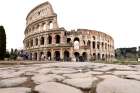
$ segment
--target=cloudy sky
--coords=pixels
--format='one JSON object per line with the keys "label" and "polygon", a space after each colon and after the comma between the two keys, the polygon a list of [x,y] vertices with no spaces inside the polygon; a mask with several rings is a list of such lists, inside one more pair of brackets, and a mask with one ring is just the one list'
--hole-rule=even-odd
{"label": "cloudy sky", "polygon": [[[138,0],[48,0],[52,5],[54,10],[57,14],[58,16],[58,22],[60,27],[64,27],[68,30],[80,28],[83,28],[96,30],[104,32],[110,35],[114,38],[115,44],[115,48],[122,47],[127,47],[140,46],[140,1]],[[26,21],[26,17],[30,10],[39,4],[46,1],[46,0],[1,0],[0,5],[0,25],[3,25],[5,28],[7,36],[7,49],[14,48],[22,48],[23,46],[24,32],[26,25],[25,26]]]}

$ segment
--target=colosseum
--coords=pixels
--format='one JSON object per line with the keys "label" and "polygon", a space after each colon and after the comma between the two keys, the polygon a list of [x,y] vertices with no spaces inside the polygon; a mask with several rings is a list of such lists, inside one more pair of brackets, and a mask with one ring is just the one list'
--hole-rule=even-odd
{"label": "colosseum", "polygon": [[26,21],[26,28],[24,34],[25,34],[25,38],[23,42],[24,44],[25,51],[29,53],[29,58],[32,60],[36,60],[60,61],[76,61],[74,62],[80,61],[84,62],[85,61],[111,61],[114,57],[114,42],[113,38],[105,33],[99,31],[84,29],[80,29],[68,31],[63,28],[65,27],[59,27],[58,24],[57,19],[57,15],[54,11],[51,4],[47,1],[37,6],[31,10],[27,16]]}

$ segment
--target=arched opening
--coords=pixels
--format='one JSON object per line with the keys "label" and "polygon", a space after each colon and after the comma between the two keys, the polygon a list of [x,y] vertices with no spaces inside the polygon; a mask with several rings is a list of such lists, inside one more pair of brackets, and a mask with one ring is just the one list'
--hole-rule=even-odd
{"label": "arched opening", "polygon": [[71,42],[71,38],[67,38],[67,43],[70,43]]}
{"label": "arched opening", "polygon": [[77,63],[79,60],[79,56],[81,55],[77,52],[74,53],[75,57]]}
{"label": "arched opening", "polygon": [[42,24],[43,30],[46,30],[46,24],[44,23]]}
{"label": "arched opening", "polygon": [[51,60],[51,52],[49,50],[47,53],[47,59],[50,60]]}
{"label": "arched opening", "polygon": [[95,40],[95,36],[93,36],[93,40]]}
{"label": "arched opening", "polygon": [[79,41],[80,43],[80,40],[77,36],[76,38],[75,36],[74,41]]}
{"label": "arched opening", "polygon": [[39,54],[39,60],[43,60],[43,56],[44,54],[45,53],[41,52]]}
{"label": "arched opening", "polygon": [[49,34],[48,39],[48,44],[51,44],[52,42],[52,38]]}
{"label": "arched opening", "polygon": [[31,40],[30,42],[31,48],[33,45],[33,40]]}
{"label": "arched opening", "polygon": [[55,51],[54,55],[54,59],[57,61],[60,61],[60,51]]}
{"label": "arched opening", "polygon": [[82,57],[83,57],[83,61],[87,61],[87,53],[85,52],[83,52]]}
{"label": "arched opening", "polygon": [[56,35],[55,37],[56,41],[56,44],[60,43],[60,35]]}
{"label": "arched opening", "polygon": [[96,58],[96,53],[93,53],[93,59],[95,62]]}
{"label": "arched opening", "polygon": [[95,49],[95,41],[92,42],[93,45],[93,49]]}
{"label": "arched opening", "polygon": [[79,44],[80,41],[78,37],[75,37],[74,40],[74,49],[77,50],[80,48],[80,42]]}
{"label": "arched opening", "polygon": [[29,53],[29,60],[32,60],[32,53]]}
{"label": "arched opening", "polygon": [[69,51],[65,50],[64,53],[64,61],[70,61],[69,55]]}
{"label": "arched opening", "polygon": [[90,47],[91,43],[88,39],[87,46],[88,47]]}
{"label": "arched opening", "polygon": [[100,60],[100,53],[98,53],[98,60]]}
{"label": "arched opening", "polygon": [[97,49],[100,49],[100,42],[97,42]]}
{"label": "arched opening", "polygon": [[36,38],[35,40],[35,44],[37,47],[38,43],[38,38]]}
{"label": "arched opening", "polygon": [[85,45],[85,40],[83,40],[83,44]]}
{"label": "arched opening", "polygon": [[37,60],[37,53],[34,53],[34,60]]}
{"label": "arched opening", "polygon": [[40,41],[41,45],[44,45],[44,37],[41,37]]}
{"label": "arched opening", "polygon": [[104,47],[104,43],[102,41],[102,50]]}
{"label": "arched opening", "polygon": [[105,59],[105,55],[103,53],[102,55],[102,59],[104,62]]}
{"label": "arched opening", "polygon": [[49,23],[49,29],[52,29],[53,28],[53,24],[51,20]]}

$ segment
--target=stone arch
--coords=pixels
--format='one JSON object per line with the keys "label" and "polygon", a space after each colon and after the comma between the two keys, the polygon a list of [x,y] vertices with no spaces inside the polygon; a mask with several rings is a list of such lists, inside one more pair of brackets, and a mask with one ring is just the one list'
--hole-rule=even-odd
{"label": "stone arch", "polygon": [[64,53],[64,61],[70,61],[70,55],[69,51],[65,50]]}
{"label": "stone arch", "polygon": [[79,52],[75,52],[74,55],[77,63],[79,61],[80,53]]}
{"label": "stone arch", "polygon": [[47,53],[47,59],[50,60],[51,60],[51,52],[49,50]]}
{"label": "stone arch", "polygon": [[88,39],[87,46],[88,47],[90,47],[91,43],[90,39],[89,41]]}
{"label": "stone arch", "polygon": [[60,35],[56,35],[55,37],[56,41],[56,44],[59,44],[60,42],[60,37],[61,39]]}
{"label": "stone arch", "polygon": [[31,39],[30,44],[31,48],[33,45],[33,39]]}
{"label": "stone arch", "polygon": [[100,42],[97,42],[97,49],[100,49]]}
{"label": "stone arch", "polygon": [[49,27],[49,29],[53,29],[53,24],[51,20],[48,25]]}
{"label": "stone arch", "polygon": [[35,40],[35,44],[37,47],[38,43],[38,38],[36,38]]}
{"label": "stone arch", "polygon": [[44,37],[41,37],[40,42],[41,45],[44,45]]}
{"label": "stone arch", "polygon": [[93,53],[93,60],[96,60],[96,53]]}
{"label": "stone arch", "polygon": [[85,45],[85,40],[83,40],[83,44]]}
{"label": "stone arch", "polygon": [[34,60],[37,60],[37,53],[34,53]]}
{"label": "stone arch", "polygon": [[67,38],[67,43],[70,43],[71,42],[71,38]]}
{"label": "stone arch", "polygon": [[92,44],[93,49],[95,49],[95,41],[93,41]]}
{"label": "stone arch", "polygon": [[52,36],[49,35],[48,38],[48,44],[51,44],[52,42]]}
{"label": "stone arch", "polygon": [[97,56],[98,60],[100,60],[100,54],[99,52]]}
{"label": "stone arch", "polygon": [[85,52],[82,53],[83,61],[87,61],[87,53]]}
{"label": "stone arch", "polygon": [[81,42],[80,41],[79,37],[75,37],[74,40],[75,41]]}
{"label": "stone arch", "polygon": [[55,61],[60,61],[60,51],[55,51],[54,56]]}
{"label": "stone arch", "polygon": [[97,39],[94,37],[96,36],[91,37],[93,38],[93,40]]}
{"label": "stone arch", "polygon": [[105,55],[103,53],[102,55],[102,59],[104,62],[105,59]]}

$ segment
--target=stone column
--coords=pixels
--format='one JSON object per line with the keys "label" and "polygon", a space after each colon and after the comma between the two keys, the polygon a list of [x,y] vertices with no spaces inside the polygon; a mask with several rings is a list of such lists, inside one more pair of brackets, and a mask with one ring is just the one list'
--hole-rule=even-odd
{"label": "stone column", "polygon": [[54,33],[50,36],[52,36],[52,44],[55,44],[55,37]]}
{"label": "stone column", "polygon": [[51,53],[51,60],[54,61],[54,50],[52,48]]}
{"label": "stone column", "polygon": [[60,54],[60,58],[63,59],[64,58],[63,55],[63,49],[61,47]]}
{"label": "stone column", "polygon": [[38,50],[37,55],[37,61],[40,61],[40,52]]}

